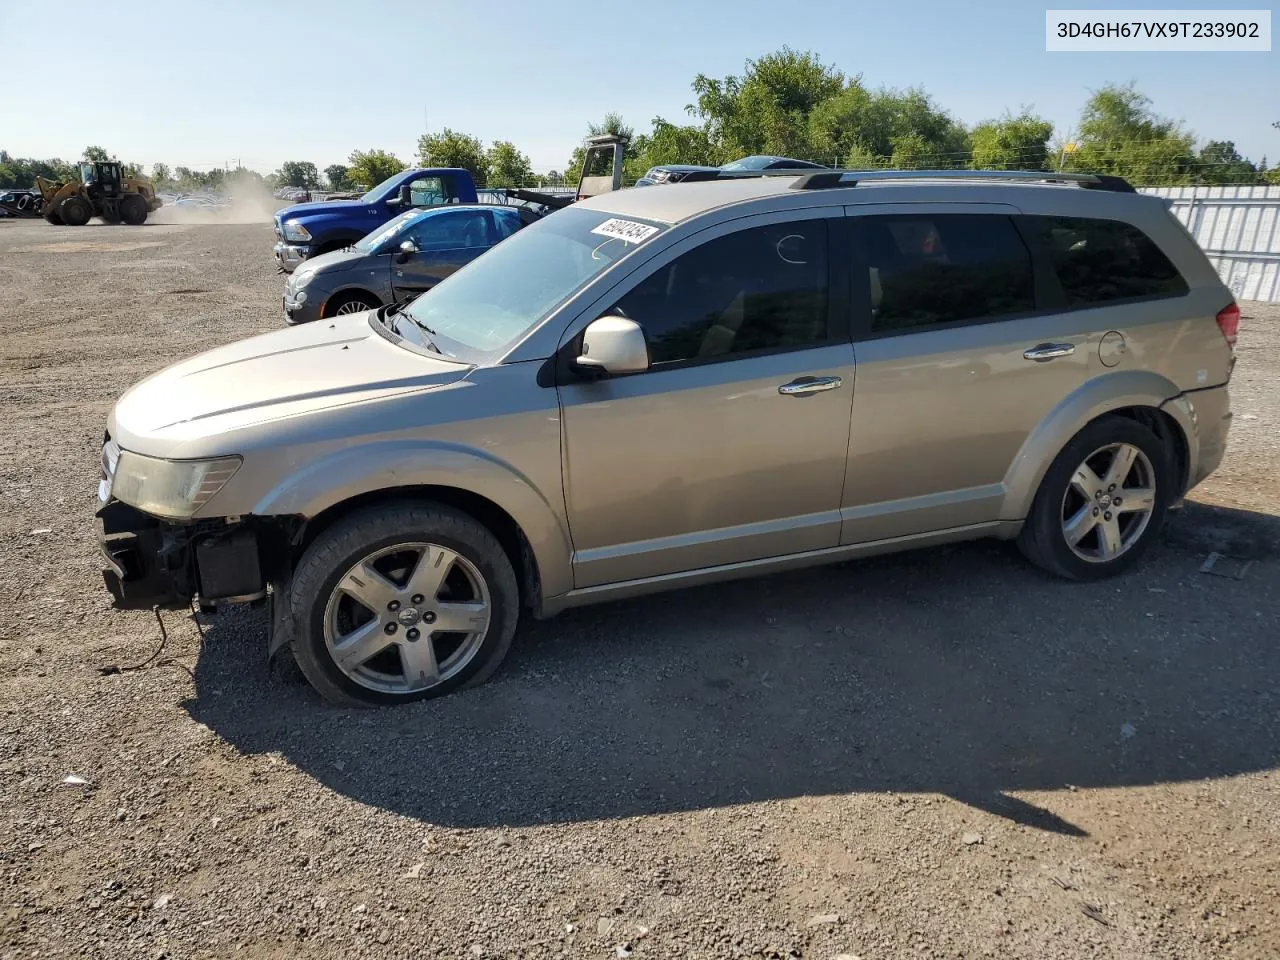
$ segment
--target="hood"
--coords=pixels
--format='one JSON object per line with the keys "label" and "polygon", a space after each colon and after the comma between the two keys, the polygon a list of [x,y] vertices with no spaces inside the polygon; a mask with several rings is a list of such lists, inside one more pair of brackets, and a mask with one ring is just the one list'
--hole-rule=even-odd
{"label": "hood", "polygon": [[372,254],[348,248],[307,258],[289,277],[287,284],[290,288],[295,288],[304,277],[314,274],[335,272],[361,262]]}
{"label": "hood", "polygon": [[274,215],[277,220],[295,219],[301,216],[317,214],[340,212],[350,208],[367,206],[358,200],[348,200],[336,201],[324,201],[296,204],[278,209]]}
{"label": "hood", "polygon": [[471,366],[419,354],[387,340],[369,325],[369,313],[360,313],[269,333],[210,351],[174,365],[138,383],[120,398],[111,417],[111,432],[124,448],[159,456],[181,456],[173,447],[185,441],[206,438],[258,423],[444,386],[464,378]]}

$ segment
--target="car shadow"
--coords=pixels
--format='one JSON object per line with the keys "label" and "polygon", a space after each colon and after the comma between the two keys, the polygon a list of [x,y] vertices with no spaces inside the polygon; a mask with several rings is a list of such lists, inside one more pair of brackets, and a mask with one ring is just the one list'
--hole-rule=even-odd
{"label": "car shadow", "polygon": [[[433,823],[454,826],[526,825],[664,813],[774,799],[868,791],[935,791],[1031,827],[1082,836],[1081,828],[1009,792],[1150,784],[1233,775],[1280,766],[1280,649],[1273,630],[1279,620],[1280,520],[1266,515],[1191,504],[1171,521],[1165,539],[1134,572],[1110,581],[1078,585],[1049,578],[1026,565],[1009,544],[986,542],[915,552],[572,611],[550,621],[525,625],[503,670],[486,685],[438,700],[387,711],[327,708],[306,685],[265,670],[265,618],[258,611],[230,611],[212,619],[195,669],[196,695],[185,704],[190,714],[245,753],[277,752],[324,784],[356,800]],[[1210,550],[1241,562],[1208,575],[1199,571]]]}

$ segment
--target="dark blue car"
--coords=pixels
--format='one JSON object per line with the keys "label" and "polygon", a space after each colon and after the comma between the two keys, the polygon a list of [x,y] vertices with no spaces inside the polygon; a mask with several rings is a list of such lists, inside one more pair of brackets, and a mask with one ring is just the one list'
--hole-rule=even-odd
{"label": "dark blue car", "polygon": [[284,293],[284,310],[287,323],[297,324],[347,313],[358,312],[409,299],[427,290],[539,216],[537,212],[527,207],[474,204],[408,210],[344,249],[308,258],[289,276]]}

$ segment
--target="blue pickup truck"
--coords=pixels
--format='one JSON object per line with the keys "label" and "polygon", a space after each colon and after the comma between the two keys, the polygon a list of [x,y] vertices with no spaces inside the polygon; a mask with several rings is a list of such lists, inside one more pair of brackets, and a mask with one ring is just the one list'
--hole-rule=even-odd
{"label": "blue pickup truck", "polygon": [[395,217],[413,208],[423,208],[453,203],[470,204],[478,200],[475,184],[468,170],[457,168],[421,168],[403,171],[388,178],[356,200],[338,200],[298,204],[278,210],[273,217],[277,241],[273,250],[281,268],[290,273],[308,257],[346,248]]}

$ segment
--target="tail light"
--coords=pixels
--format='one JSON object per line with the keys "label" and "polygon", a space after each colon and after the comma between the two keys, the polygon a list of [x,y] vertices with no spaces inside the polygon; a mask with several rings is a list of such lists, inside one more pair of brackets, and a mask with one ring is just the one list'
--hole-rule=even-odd
{"label": "tail light", "polygon": [[1234,349],[1237,340],[1241,311],[1234,301],[1218,312],[1215,319],[1227,343]]}

